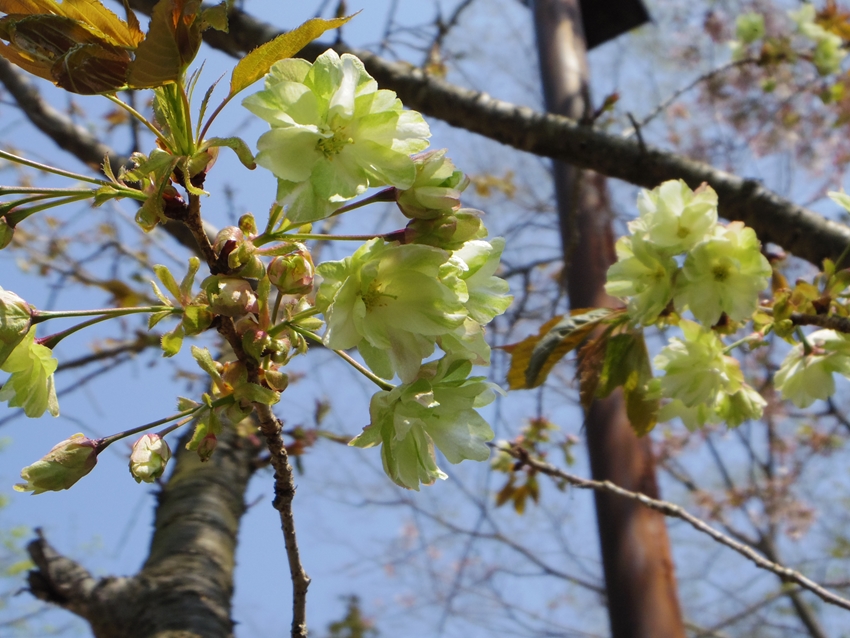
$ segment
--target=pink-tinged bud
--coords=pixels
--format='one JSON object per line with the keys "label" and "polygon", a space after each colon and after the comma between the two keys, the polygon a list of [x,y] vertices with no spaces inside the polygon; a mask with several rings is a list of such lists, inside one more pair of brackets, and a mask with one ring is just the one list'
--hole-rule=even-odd
{"label": "pink-tinged bud", "polygon": [[245,352],[258,362],[262,359],[266,351],[272,342],[272,338],[264,331],[257,327],[251,327],[242,336],[242,345]]}
{"label": "pink-tinged bud", "polygon": [[300,295],[309,293],[312,289],[315,269],[310,253],[304,248],[291,253],[273,258],[268,268],[268,275],[272,284],[284,294]]}
{"label": "pink-tinged bud", "polygon": [[200,442],[196,450],[201,461],[204,462],[208,461],[211,457],[217,445],[217,439],[215,434],[208,434]]}
{"label": "pink-tinged bud", "polygon": [[13,292],[0,288],[0,365],[1,367],[13,350],[23,341],[30,329],[32,321],[32,308],[23,299]]}
{"label": "pink-tinged bud", "polygon": [[242,229],[230,225],[219,232],[213,244],[213,250],[218,258],[219,268],[224,269],[229,273],[251,278],[260,278],[264,273],[264,266],[261,259],[255,254],[256,248],[252,242],[245,235]]}
{"label": "pink-tinged bud", "polygon": [[21,471],[21,477],[26,483],[14,485],[14,489],[21,492],[28,491],[38,494],[48,491],[57,491],[68,489],[95,467],[99,450],[96,441],[89,439],[82,434],[78,433],[54,446],[46,456]]}
{"label": "pink-tinged bud", "polygon": [[250,282],[242,278],[234,277],[213,276],[206,279],[202,284],[204,289],[207,293],[212,311],[216,314],[232,317],[238,317],[248,313],[254,313],[258,311],[256,295]]}
{"label": "pink-tinged bud", "polygon": [[130,472],[135,479],[137,483],[144,482],[151,483],[161,477],[171,456],[171,452],[168,445],[158,434],[144,434],[134,445],[131,453],[129,465]]}

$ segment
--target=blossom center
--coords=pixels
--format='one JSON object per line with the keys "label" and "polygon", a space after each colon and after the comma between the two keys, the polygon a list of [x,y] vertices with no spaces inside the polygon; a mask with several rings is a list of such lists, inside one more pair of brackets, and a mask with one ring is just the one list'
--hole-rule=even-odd
{"label": "blossom center", "polygon": [[317,143],[317,149],[324,154],[327,159],[331,159],[342,151],[346,145],[354,144],[354,140],[347,132],[345,126],[334,126],[332,125],[328,131],[333,133],[331,137],[321,138]]}
{"label": "blossom center", "polygon": [[383,286],[381,282],[375,280],[370,283],[368,290],[361,296],[367,311],[369,311],[377,307],[383,306],[387,304],[385,298],[395,299],[395,296],[387,294],[383,290]]}

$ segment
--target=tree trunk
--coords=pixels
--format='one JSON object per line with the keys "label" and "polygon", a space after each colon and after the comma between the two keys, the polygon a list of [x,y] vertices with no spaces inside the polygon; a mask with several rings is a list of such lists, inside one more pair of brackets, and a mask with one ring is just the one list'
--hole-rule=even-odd
{"label": "tree trunk", "polygon": [[[610,494],[597,492],[595,496],[599,533],[605,576],[612,638],[685,638],[678,600],[668,536],[663,515]],[[611,306],[613,301],[604,292],[606,272],[615,259],[609,205],[604,177],[555,161],[553,170],[564,259],[564,280],[572,308]],[[590,108],[586,52],[578,0],[535,0],[533,7],[545,101],[549,111],[578,120],[585,119]],[[636,437],[626,416],[622,394],[618,391],[607,398],[595,401],[585,415],[592,476],[598,480],[609,480],[627,489],[642,492],[654,498],[659,497],[650,439]]]}

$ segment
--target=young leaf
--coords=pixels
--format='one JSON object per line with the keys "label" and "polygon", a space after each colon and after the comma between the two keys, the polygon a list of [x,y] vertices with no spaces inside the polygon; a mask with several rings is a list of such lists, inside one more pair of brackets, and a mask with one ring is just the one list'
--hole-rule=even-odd
{"label": "young leaf", "polygon": [[605,360],[596,395],[600,397],[608,396],[617,387],[622,387],[626,404],[626,412],[632,426],[638,436],[642,436],[649,432],[656,424],[659,405],[659,398],[651,396],[647,389],[647,385],[652,378],[652,372],[646,347],[642,332],[629,332],[613,336],[609,339],[605,355]]}
{"label": "young leaf", "polygon": [[572,316],[557,316],[542,326],[538,334],[527,338],[521,342],[503,348],[511,354],[511,363],[508,375],[508,381],[510,389],[530,389],[542,384],[553,367],[562,357],[580,345],[599,323],[614,321],[618,317],[624,316],[624,312],[606,308],[574,310]]}
{"label": "young leaf", "polygon": [[181,296],[179,286],[167,267],[163,265],[155,265],[153,268],[157,277],[163,284],[168,291],[173,295],[175,299],[180,300]]}
{"label": "young leaf", "polygon": [[162,311],[164,312],[155,313],[151,314],[149,318],[148,329],[151,330],[163,319],[171,315],[172,313],[168,311]]}
{"label": "young leaf", "polygon": [[215,147],[226,147],[230,148],[236,153],[237,157],[244,166],[250,170],[254,170],[256,166],[253,155],[249,147],[241,138],[237,137],[220,138],[216,137],[205,141],[201,150],[208,148]]}
{"label": "young leaf", "polygon": [[180,294],[179,298],[184,304],[191,298],[191,291],[195,277],[200,267],[200,259],[194,256],[189,259],[189,268],[187,273],[181,283],[179,288]]}
{"label": "young leaf", "polygon": [[240,61],[233,70],[231,79],[229,99],[266,75],[273,64],[283,59],[291,57],[312,41],[329,29],[338,28],[350,20],[351,16],[327,20],[316,18],[309,20],[293,30],[279,36],[253,50]]}
{"label": "young leaf", "polygon": [[228,9],[226,1],[219,4],[203,9],[201,13],[201,29],[211,28],[223,32],[228,32]]}
{"label": "young leaf", "polygon": [[179,324],[174,330],[163,335],[161,341],[161,345],[163,352],[163,356],[167,357],[171,357],[177,354],[181,349],[184,336],[184,332],[182,324]]}

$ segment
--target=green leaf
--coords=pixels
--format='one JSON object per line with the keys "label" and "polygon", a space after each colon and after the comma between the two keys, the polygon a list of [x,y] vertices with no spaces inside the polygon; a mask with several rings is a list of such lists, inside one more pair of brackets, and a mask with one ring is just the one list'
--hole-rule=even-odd
{"label": "green leaf", "polygon": [[220,138],[216,137],[206,141],[201,149],[215,147],[226,147],[230,148],[236,153],[237,157],[244,166],[250,170],[254,170],[256,166],[253,155],[249,147],[241,138],[237,137]]}
{"label": "green leaf", "polygon": [[52,415],[58,417],[59,411],[53,376],[58,364],[50,349],[35,342],[36,327],[33,326],[25,337],[8,356],[0,368],[11,375],[0,389],[0,401],[8,401],[9,407],[21,407],[29,418],[41,417],[46,410]]}
{"label": "green leaf", "polygon": [[[167,267],[163,265],[155,265],[153,269],[157,277],[171,294],[179,301],[181,297],[179,286]],[[173,305],[169,303],[168,305]]]}
{"label": "green leaf", "polygon": [[186,335],[197,335],[209,328],[214,317],[208,306],[189,305],[185,307],[182,322]]}
{"label": "green leaf", "polygon": [[181,349],[184,336],[184,330],[182,324],[179,324],[173,331],[163,335],[161,341],[161,345],[163,352],[163,356],[167,357],[171,357],[177,354]]}
{"label": "green leaf", "polygon": [[193,400],[183,397],[178,397],[177,410],[181,412],[198,407],[201,405],[201,404]]}
{"label": "green leaf", "polygon": [[151,330],[163,319],[171,315],[172,313],[168,311],[162,311],[164,312],[155,313],[151,314],[149,318],[148,329]]}
{"label": "green leaf", "polygon": [[590,334],[597,325],[626,319],[623,312],[606,308],[574,310],[572,316],[557,316],[542,326],[538,334],[529,337],[521,342],[503,348],[511,354],[511,363],[508,375],[508,381],[510,389],[530,389],[542,384],[553,367],[561,358],[581,344]]}
{"label": "green leaf", "polygon": [[603,368],[596,393],[596,397],[606,397],[617,387],[622,387],[626,404],[626,411],[632,426],[638,436],[642,436],[649,432],[656,424],[659,402],[658,398],[651,396],[647,389],[647,385],[652,378],[652,371],[642,330],[613,336],[608,341]]}
{"label": "green leaf", "polygon": [[164,305],[173,306],[172,301],[167,298],[162,292],[154,280],[150,280],[152,287],[154,292],[157,297]]}
{"label": "green leaf", "polygon": [[212,358],[210,352],[205,348],[200,348],[196,346],[192,346],[191,350],[193,356],[201,368],[218,384],[223,386],[224,382],[216,367],[215,362]]}
{"label": "green leaf", "polygon": [[229,99],[266,75],[273,64],[283,59],[291,57],[301,50],[305,46],[329,29],[338,28],[350,20],[352,16],[327,20],[316,18],[309,20],[290,32],[285,33],[258,47],[249,53],[237,64],[232,73],[231,79]]}
{"label": "green leaf", "polygon": [[266,405],[272,405],[278,402],[280,397],[278,393],[274,391],[256,384],[250,383],[245,383],[234,390],[234,397],[239,401],[248,401],[252,403],[260,403]]}
{"label": "green leaf", "polygon": [[187,273],[181,283],[179,289],[182,296],[178,297],[182,300],[188,300],[191,296],[191,292],[195,277],[200,267],[200,259],[196,256],[194,256],[189,259],[189,268]]}

